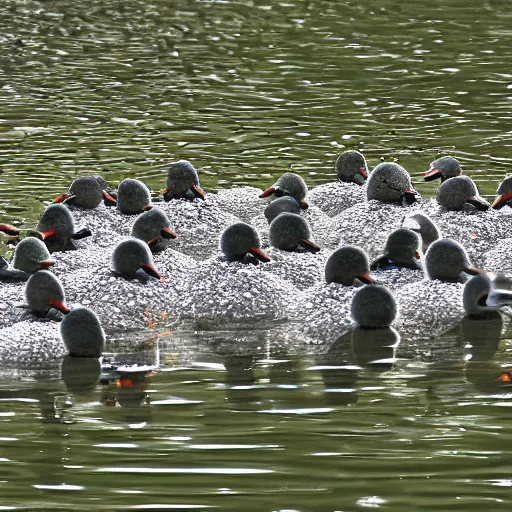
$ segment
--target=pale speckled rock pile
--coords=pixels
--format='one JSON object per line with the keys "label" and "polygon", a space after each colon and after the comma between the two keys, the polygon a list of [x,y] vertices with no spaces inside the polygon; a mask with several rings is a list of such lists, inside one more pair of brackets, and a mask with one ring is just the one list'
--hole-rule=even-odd
{"label": "pale speckled rock pile", "polygon": [[315,206],[331,217],[335,217],[345,210],[365,201],[366,194],[365,187],[354,183],[329,182],[317,186],[308,192],[307,200],[311,206]]}

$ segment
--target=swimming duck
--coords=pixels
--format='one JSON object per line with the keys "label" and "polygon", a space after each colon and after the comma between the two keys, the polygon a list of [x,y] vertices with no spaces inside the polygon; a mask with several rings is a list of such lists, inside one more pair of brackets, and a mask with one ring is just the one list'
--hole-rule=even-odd
{"label": "swimming duck", "polygon": [[98,207],[103,199],[108,204],[115,204],[116,199],[111,196],[104,188],[108,186],[101,176],[83,176],[75,179],[72,183],[68,192],[61,195],[54,199],[53,203],[62,203],[68,205],[75,206],[87,209],[92,209]]}
{"label": "swimming duck", "polygon": [[325,267],[325,281],[328,283],[337,283],[346,286],[350,286],[354,285],[356,280],[362,283],[367,284],[375,282],[375,280],[370,274],[370,266],[369,259],[365,251],[358,247],[349,245],[339,248],[332,252],[327,261]]}
{"label": "swimming duck", "polygon": [[41,216],[35,230],[31,233],[37,237],[42,239],[50,252],[72,250],[77,248],[73,241],[82,239],[91,235],[91,230],[84,228],[75,232],[75,223],[72,215],[66,207],[59,203],[49,205],[45,210]]}
{"label": "swimming duck", "polygon": [[431,162],[429,169],[424,172],[424,181],[427,182],[440,178],[442,182],[450,178],[458,176],[462,174],[461,164],[453,157],[449,156],[445,156]]}
{"label": "swimming duck", "polygon": [[293,197],[287,196],[283,196],[273,201],[267,205],[264,211],[264,215],[269,225],[280,213],[291,213],[299,215],[301,214],[302,210],[299,204]]}
{"label": "swimming duck", "polygon": [[352,206],[365,200],[365,195],[364,188],[360,185],[364,185],[368,176],[368,167],[364,155],[354,150],[349,150],[341,153],[335,161],[334,168],[338,181],[318,185],[309,192],[308,197],[309,204],[316,206],[328,215],[333,217],[339,214],[344,210]]}
{"label": "swimming duck", "polygon": [[13,256],[12,263],[13,267],[27,274],[32,274],[40,270],[47,269],[55,264],[55,260],[50,258],[50,253],[44,243],[36,237],[26,237],[17,244]]}
{"label": "swimming duck", "polygon": [[123,214],[128,215],[133,215],[141,213],[152,208],[150,191],[144,183],[135,179],[126,178],[119,184],[117,192],[117,210]]}
{"label": "swimming duck", "polygon": [[436,199],[439,204],[447,210],[458,211],[463,211],[470,212],[475,210],[484,211],[488,210],[491,206],[487,201],[480,196],[477,188],[473,180],[467,176],[458,176],[445,180],[438,188],[436,194]]}
{"label": "swimming duck", "polygon": [[164,211],[158,208],[154,208],[138,216],[132,227],[131,236],[142,240],[148,244],[152,252],[159,252],[167,247],[170,239],[175,239],[177,235],[171,228],[169,219]]}
{"label": "swimming duck", "polygon": [[403,167],[395,163],[390,163],[384,162],[377,165],[370,174],[367,182],[366,191],[368,201],[377,200],[385,203],[412,204],[420,199],[419,195],[413,188],[409,174]]}
{"label": "swimming duck", "polygon": [[204,199],[206,194],[199,186],[199,179],[197,171],[191,163],[185,160],[180,160],[170,164],[167,175],[167,186],[163,193],[164,200],[169,201],[174,198],[196,199],[194,198]]}
{"label": "swimming duck", "polygon": [[320,251],[320,247],[314,242],[310,228],[306,220],[299,215],[288,213],[282,213],[275,218],[271,223],[269,229],[269,241],[270,245],[276,248],[287,251],[292,251],[303,250],[311,252],[316,252]]}
{"label": "swimming duck", "polygon": [[60,333],[69,355],[75,357],[82,357],[97,358],[101,357],[105,340],[105,335],[97,315],[92,311],[84,307],[78,307],[72,309],[63,319],[60,325]]}
{"label": "swimming duck", "polygon": [[308,188],[303,178],[294,173],[285,173],[278,178],[278,179],[272,186],[259,195],[260,198],[266,198],[272,196],[279,197],[286,196],[290,196],[294,198],[304,210],[308,208],[308,203],[304,200],[308,192]]}
{"label": "swimming duck", "polygon": [[495,209],[500,209],[506,206],[512,207],[512,174],[503,179],[499,185],[497,189],[497,198],[493,201],[492,206]]}
{"label": "swimming duck", "polygon": [[130,238],[119,243],[113,251],[112,258],[113,269],[114,273],[128,279],[132,279],[136,278],[143,282],[147,282],[151,276],[163,282],[163,279],[154,267],[153,259],[150,251],[148,245],[138,239]]}
{"label": "swimming duck", "polygon": [[68,314],[70,310],[65,303],[65,295],[63,287],[59,279],[52,273],[47,270],[40,270],[32,275],[27,282],[25,289],[25,295],[28,307],[36,316],[46,317],[52,308],[64,314]]}
{"label": "swimming duck", "polygon": [[405,215],[402,222],[402,227],[416,232],[421,236],[422,244],[422,252],[425,253],[432,242],[442,237],[441,231],[431,218],[427,214],[417,211]]}
{"label": "swimming duck", "polygon": [[355,323],[362,329],[382,329],[390,326],[397,316],[397,305],[394,297],[391,291],[384,286],[376,285],[362,287],[356,291],[352,299],[350,307],[351,315]]}
{"label": "swimming duck", "polygon": [[417,233],[411,230],[404,228],[400,228],[393,231],[389,236],[385,247],[384,254],[373,261],[371,265],[371,269],[395,267],[417,270],[422,270],[420,246],[421,240]]}
{"label": "swimming duck", "polygon": [[222,233],[220,239],[220,249],[228,261],[244,261],[249,254],[261,262],[269,262],[270,259],[266,253],[262,251],[260,238],[256,229],[248,224],[241,222],[237,222],[227,227]]}

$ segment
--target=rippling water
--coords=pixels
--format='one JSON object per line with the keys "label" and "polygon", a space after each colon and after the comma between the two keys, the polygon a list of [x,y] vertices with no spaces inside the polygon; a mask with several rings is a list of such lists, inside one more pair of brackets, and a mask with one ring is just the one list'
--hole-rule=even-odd
{"label": "rippling water", "polygon": [[[382,159],[396,159],[411,172],[421,193],[431,195],[436,184],[423,184],[418,176],[438,154],[453,154],[478,182],[483,194],[491,195],[511,164],[512,74],[512,15],[507,1],[435,0],[427,4],[393,1],[244,1],[84,0],[63,1],[3,0],[0,4],[0,213],[3,221],[34,223],[45,204],[79,174],[101,172],[113,185],[126,176],[139,177],[158,190],[167,161],[186,157],[200,170],[202,184],[209,190],[243,184],[266,185],[286,169],[302,174],[311,186],[331,179],[334,158],[344,147],[364,150],[372,167]],[[454,360],[408,359],[398,350],[398,361],[367,366],[368,357],[348,351],[328,356],[267,346],[248,347],[244,355],[228,355],[205,335],[184,336],[159,343],[162,371],[118,388],[115,382],[92,385],[57,375],[6,373],[0,384],[0,510],[167,510],[344,511],[377,508],[388,510],[501,510],[511,503],[509,393],[494,380],[511,360],[510,335],[506,328],[501,336],[476,343],[459,334],[444,341]]]}

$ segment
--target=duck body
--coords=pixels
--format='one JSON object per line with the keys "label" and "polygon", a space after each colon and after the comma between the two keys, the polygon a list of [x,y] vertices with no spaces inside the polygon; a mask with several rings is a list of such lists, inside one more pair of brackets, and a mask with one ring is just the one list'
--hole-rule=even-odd
{"label": "duck body", "polygon": [[51,309],[55,309],[64,314],[68,313],[69,309],[65,303],[65,296],[64,289],[59,279],[53,274],[46,270],[41,270],[32,275],[27,282],[25,289],[25,297],[29,308],[35,315],[44,317],[49,313]]}
{"label": "duck body", "polygon": [[278,178],[278,179],[272,186],[264,191],[259,197],[262,198],[271,198],[269,197],[278,198],[284,196],[289,196],[294,198],[298,202],[302,209],[308,209],[308,204],[305,199],[308,192],[308,188],[303,178],[294,173],[285,173]]}
{"label": "duck body", "polygon": [[83,176],[75,179],[72,183],[68,192],[61,195],[54,200],[54,203],[62,203],[68,206],[74,206],[87,209],[92,209],[98,207],[103,200],[113,200],[106,190],[108,186],[101,176]]}
{"label": "duck body", "polygon": [[141,213],[151,208],[151,193],[144,183],[136,179],[126,178],[119,184],[117,192],[117,202],[116,207],[119,212],[125,215],[133,215]]}
{"label": "duck body", "polygon": [[487,201],[480,196],[475,183],[467,176],[457,176],[443,181],[436,191],[436,199],[439,204],[447,210],[458,211],[464,211],[471,212],[476,210],[481,211],[487,211],[491,206]]}
{"label": "duck body", "polygon": [[448,156],[443,156],[431,162],[429,169],[424,174],[424,181],[431,181],[440,178],[442,182],[450,178],[458,176],[462,174],[462,169],[460,163],[454,157]]}
{"label": "duck body", "polygon": [[191,163],[185,160],[180,160],[170,164],[167,173],[167,186],[163,193],[164,200],[169,201],[176,198],[189,199],[193,200],[194,198],[204,199],[205,193],[199,188],[199,179],[197,171]]}
{"label": "duck body", "polygon": [[404,228],[399,228],[391,232],[386,243],[384,254],[372,262],[371,269],[395,267],[399,268],[403,267],[415,270],[422,270],[420,246],[421,240],[418,234],[411,230]]}
{"label": "duck body", "polygon": [[60,325],[60,333],[69,355],[75,357],[82,357],[99,358],[102,354],[105,339],[105,335],[102,328],[99,320],[95,313],[88,309],[83,307],[79,307],[71,310],[62,321]]}
{"label": "duck body", "polygon": [[409,174],[403,167],[395,163],[384,162],[377,165],[371,172],[367,181],[366,188],[366,196],[368,201],[373,200],[401,205],[407,204],[409,205],[417,202],[420,197],[418,193],[413,188]]}
{"label": "duck body", "polygon": [[171,228],[170,221],[165,212],[158,208],[153,208],[138,216],[132,226],[131,232],[131,236],[139,239],[147,243],[152,252],[158,252],[163,250],[169,246],[170,240],[175,239],[177,235]]}
{"label": "duck body", "polygon": [[50,257],[50,253],[44,243],[36,237],[26,237],[17,244],[13,256],[12,263],[13,267],[29,275],[41,270],[47,269],[56,263]]}

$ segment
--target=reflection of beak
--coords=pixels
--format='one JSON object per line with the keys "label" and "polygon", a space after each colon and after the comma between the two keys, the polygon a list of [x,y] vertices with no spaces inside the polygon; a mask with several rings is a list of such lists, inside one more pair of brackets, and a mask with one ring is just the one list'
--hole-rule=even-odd
{"label": "reflection of beak", "polygon": [[176,233],[172,231],[169,227],[165,227],[161,229],[161,236],[166,239],[173,239],[177,237]]}
{"label": "reflection of beak", "polygon": [[67,307],[62,301],[50,300],[47,302],[56,309],[61,312],[65,314],[69,313],[70,312],[70,308]]}
{"label": "reflection of beak", "polygon": [[258,197],[263,198],[265,198],[275,194],[275,193],[277,189],[276,187],[271,187],[267,189]]}
{"label": "reflection of beak", "polygon": [[492,208],[498,209],[504,206],[503,202],[504,203],[509,200],[512,199],[512,191],[504,194],[500,195],[495,199],[491,205]]}
{"label": "reflection of beak", "polygon": [[501,376],[496,379],[502,382],[511,382],[512,380],[511,376],[510,374],[511,370],[506,370]]}
{"label": "reflection of beak", "polygon": [[165,281],[155,268],[151,265],[147,263],[141,263],[140,268],[148,275],[157,279],[161,282],[164,283]]}
{"label": "reflection of beak", "polygon": [[248,252],[260,261],[263,262],[269,262],[272,260],[271,259],[265,252],[260,249],[262,248],[254,247],[248,247]]}
{"label": "reflection of beak", "polygon": [[439,170],[435,168],[425,171],[423,177],[424,177],[424,181],[427,182],[434,180],[442,176]]}
{"label": "reflection of beak", "polygon": [[300,239],[299,242],[308,252],[316,253],[320,251],[322,249],[317,244],[312,241],[308,239]]}
{"label": "reflection of beak", "polygon": [[491,205],[485,200],[479,196],[475,195],[466,199],[466,202],[470,204],[480,211],[485,211],[489,209]]}

